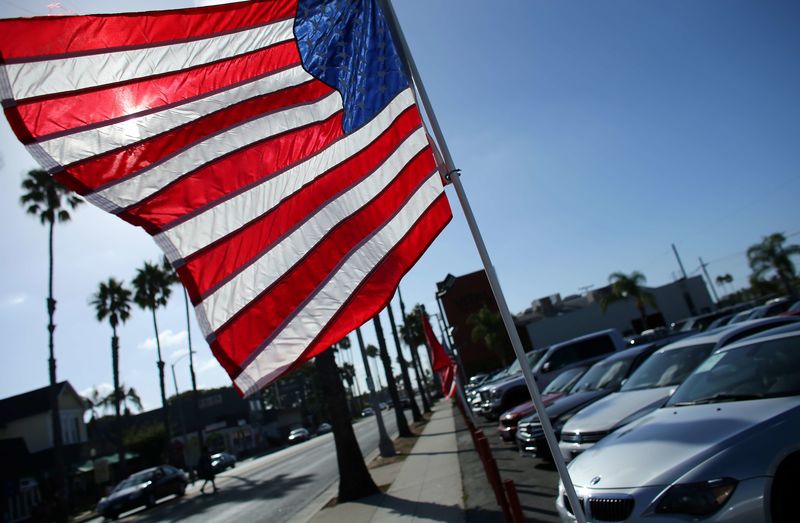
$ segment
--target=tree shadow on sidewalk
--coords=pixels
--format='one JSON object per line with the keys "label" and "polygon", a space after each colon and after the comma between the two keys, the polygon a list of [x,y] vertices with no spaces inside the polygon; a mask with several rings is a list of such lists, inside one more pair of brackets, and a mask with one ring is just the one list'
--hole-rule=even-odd
{"label": "tree shadow on sidewalk", "polygon": [[389,494],[381,494],[359,500],[358,502],[364,504],[389,510],[391,514],[413,516],[419,519],[446,522],[464,520],[464,509],[457,505],[446,505],[435,503],[420,501],[415,501],[399,498]]}

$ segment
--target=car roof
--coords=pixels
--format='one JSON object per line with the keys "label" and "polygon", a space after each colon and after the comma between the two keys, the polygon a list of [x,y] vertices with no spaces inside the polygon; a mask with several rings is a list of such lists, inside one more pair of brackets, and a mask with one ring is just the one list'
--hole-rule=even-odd
{"label": "car roof", "polygon": [[776,324],[776,326],[792,322],[792,318],[787,321],[787,316],[778,316],[752,320],[748,320],[731,325],[722,326],[716,329],[685,338],[670,344],[662,348],[659,352],[664,352],[685,347],[711,343],[718,344],[723,342],[733,336],[740,333],[761,325]]}
{"label": "car roof", "polygon": [[787,338],[800,338],[800,321],[797,326],[799,328],[792,330],[785,330],[784,327],[773,329],[735,342],[728,346],[722,347],[716,350],[714,353],[725,352],[738,349],[755,344]]}
{"label": "car roof", "polygon": [[595,363],[594,365],[612,363],[617,361],[636,358],[638,356],[643,353],[654,349],[659,343],[656,341],[633,346],[628,348],[622,349],[616,352],[611,353],[605,358]]}
{"label": "car roof", "polygon": [[606,334],[617,334],[621,339],[621,335],[617,329],[612,328],[610,329],[606,329],[594,332],[567,340],[554,344],[549,347],[550,350],[556,349],[564,345],[568,345],[596,337]]}

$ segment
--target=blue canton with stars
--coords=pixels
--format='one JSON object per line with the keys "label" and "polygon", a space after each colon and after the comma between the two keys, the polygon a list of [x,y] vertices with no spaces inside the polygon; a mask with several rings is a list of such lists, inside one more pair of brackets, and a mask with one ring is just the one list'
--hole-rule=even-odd
{"label": "blue canton with stars", "polygon": [[407,88],[410,83],[386,22],[380,9],[375,0],[299,0],[294,30],[304,67],[311,74],[335,89],[342,95],[344,107],[343,130],[348,134],[356,130],[372,119],[400,92]]}

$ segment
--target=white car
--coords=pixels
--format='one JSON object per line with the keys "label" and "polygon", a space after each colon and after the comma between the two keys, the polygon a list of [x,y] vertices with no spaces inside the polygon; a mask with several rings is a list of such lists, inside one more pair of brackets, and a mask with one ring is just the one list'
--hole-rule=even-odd
{"label": "white car", "polygon": [[[678,389],[665,406],[620,429],[574,460],[568,468],[588,520],[660,523],[680,521],[699,521],[715,523],[797,522],[796,494],[800,472],[800,333],[779,330],[777,334],[768,333],[732,344],[713,353]],[[556,505],[563,522],[576,521],[560,484]]]}
{"label": "white car", "polygon": [[659,350],[651,356],[633,373],[620,390],[594,403],[577,413],[563,426],[559,446],[565,460],[569,461],[592,446],[614,430],[641,417],[664,404],[677,387],[712,351],[751,335],[776,327],[796,322],[798,318],[786,317],[773,317],[744,322],[682,339]]}

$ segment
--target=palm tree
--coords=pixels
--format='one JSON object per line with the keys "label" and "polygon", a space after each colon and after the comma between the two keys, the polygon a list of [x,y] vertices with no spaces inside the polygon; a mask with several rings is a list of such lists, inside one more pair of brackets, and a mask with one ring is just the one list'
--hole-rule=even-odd
{"label": "palm tree", "polygon": [[421,320],[416,306],[407,316],[404,311],[404,305],[401,298],[401,311],[404,317],[404,324],[400,327],[401,335],[403,339],[410,349],[414,368],[424,412],[431,412],[431,403],[427,393],[427,385],[418,352],[418,347],[425,343]]}
{"label": "palm tree", "polygon": [[125,323],[130,316],[131,300],[131,291],[120,282],[110,277],[107,282],[101,282],[97,291],[92,297],[90,304],[95,308],[97,321],[102,321],[108,318],[112,331],[111,345],[112,355],[113,390],[112,394],[117,423],[118,441],[118,453],[121,471],[123,476],[126,472],[125,454],[122,442],[120,426],[121,414],[120,406],[122,393],[120,389],[119,370],[119,339],[117,335],[117,327],[120,322]]}
{"label": "palm tree", "polygon": [[74,209],[83,203],[82,199],[56,182],[45,170],[30,170],[22,183],[23,193],[19,201],[28,214],[36,215],[42,224],[48,226],[48,253],[49,257],[48,280],[48,296],[46,302],[48,317],[49,376],[50,380],[50,401],[56,471],[57,489],[63,496],[65,492],[66,471],[64,462],[62,434],[56,373],[56,362],[54,352],[54,316],[56,301],[53,297],[53,278],[54,256],[53,249],[54,227],[56,222],[64,223],[69,221],[71,217],[68,209]]}
{"label": "palm tree", "polygon": [[158,358],[157,363],[159,374],[163,421],[169,440],[170,430],[168,407],[166,396],[164,370],[164,362],[162,358],[156,314],[156,309],[166,305],[170,296],[172,280],[171,276],[163,271],[158,265],[145,262],[143,268],[137,269],[137,273],[132,282],[135,290],[134,301],[140,308],[151,310]]}
{"label": "palm tree", "polygon": [[373,318],[373,323],[380,349],[379,353],[387,383],[388,392],[394,408],[398,431],[400,437],[414,437],[408,425],[400,399],[395,378],[392,370],[391,361],[388,351],[380,319],[380,315],[376,314]]}
{"label": "palm tree", "polygon": [[314,362],[323,392],[328,414],[333,430],[339,473],[339,479],[338,502],[346,502],[375,494],[379,491],[368,470],[353,430],[352,420],[347,407],[345,392],[335,360],[334,351],[327,350],[315,357]]}
{"label": "palm tree", "polygon": [[748,262],[756,279],[763,279],[765,274],[774,270],[786,293],[794,299],[798,299],[798,295],[792,282],[797,278],[795,267],[790,257],[800,255],[800,245],[796,244],[785,246],[786,238],[782,233],[774,233],[763,238],[761,242],[750,247],[747,251]]}
{"label": "palm tree", "polygon": [[503,342],[506,335],[504,325],[500,314],[491,310],[485,303],[479,311],[470,315],[467,319],[467,323],[472,327],[471,336],[473,342],[479,343],[483,343],[488,349],[496,354],[505,368],[508,364],[504,351]]}
{"label": "palm tree", "polygon": [[608,277],[611,284],[609,292],[602,296],[599,304],[602,312],[605,312],[610,304],[618,301],[633,300],[635,306],[639,312],[642,324],[642,330],[647,328],[646,306],[657,308],[653,294],[646,290],[643,286],[646,281],[646,277],[639,271],[634,271],[630,275],[620,272],[614,272]]}
{"label": "palm tree", "polygon": [[[371,344],[368,344],[365,349],[366,355],[372,360],[376,360],[379,356],[379,352],[378,348]],[[383,386],[379,370],[377,366],[377,361],[374,361],[376,370],[375,369],[375,373],[378,379],[379,390],[383,390]]]}

